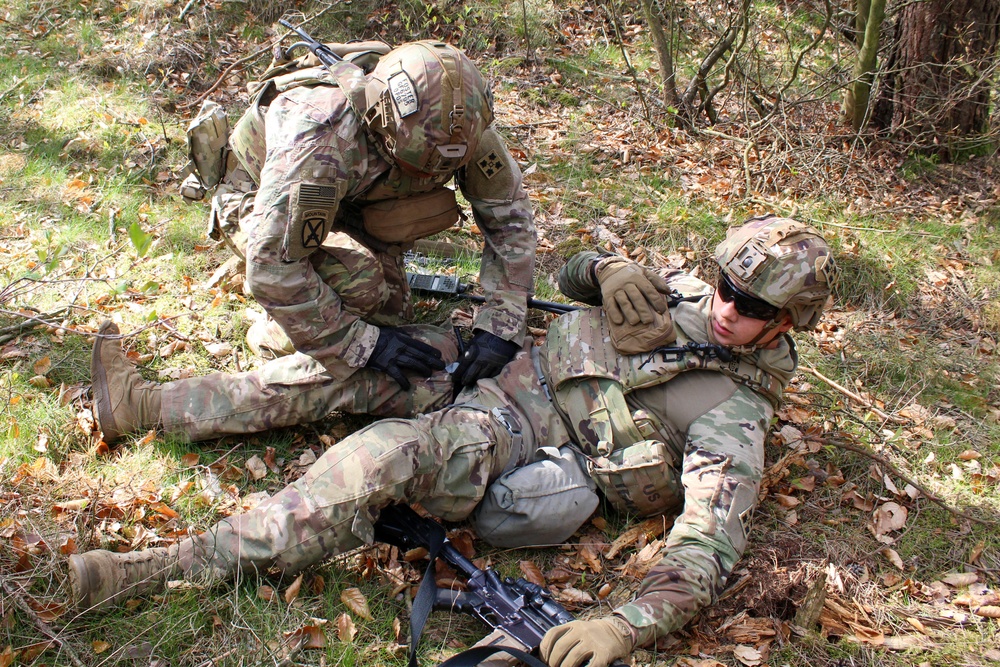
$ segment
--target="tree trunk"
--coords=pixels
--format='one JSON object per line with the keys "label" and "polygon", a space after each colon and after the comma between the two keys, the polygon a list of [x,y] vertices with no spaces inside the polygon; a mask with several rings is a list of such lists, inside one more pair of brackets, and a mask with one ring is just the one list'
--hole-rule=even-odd
{"label": "tree trunk", "polygon": [[654,49],[658,57],[663,87],[663,100],[665,105],[676,110],[679,106],[679,100],[676,89],[676,75],[673,60],[672,42],[667,37],[654,0],[641,0],[642,10],[648,24]]}
{"label": "tree trunk", "polygon": [[[898,17],[892,57],[893,68],[887,79],[892,88],[884,91],[884,101],[891,106],[891,129],[916,141],[919,146],[931,149],[950,159],[953,140],[981,134],[988,130],[991,82],[996,74],[998,40],[1000,36],[1000,0],[925,0],[904,5]],[[890,119],[890,114],[879,112],[883,122]]]}
{"label": "tree trunk", "polygon": [[870,95],[876,69],[878,49],[882,23],[885,17],[885,8],[886,0],[857,0],[857,11],[856,20],[859,48],[858,56],[854,69],[853,81],[846,91],[843,110],[845,122],[852,125],[855,131],[860,131],[867,121]]}

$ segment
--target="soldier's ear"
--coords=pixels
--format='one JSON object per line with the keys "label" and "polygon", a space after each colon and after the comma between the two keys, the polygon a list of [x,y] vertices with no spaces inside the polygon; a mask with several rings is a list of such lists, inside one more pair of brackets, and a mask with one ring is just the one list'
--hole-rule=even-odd
{"label": "soldier's ear", "polygon": [[791,315],[786,311],[779,314],[778,321],[779,323],[777,327],[778,332],[783,334],[793,328],[793,321]]}

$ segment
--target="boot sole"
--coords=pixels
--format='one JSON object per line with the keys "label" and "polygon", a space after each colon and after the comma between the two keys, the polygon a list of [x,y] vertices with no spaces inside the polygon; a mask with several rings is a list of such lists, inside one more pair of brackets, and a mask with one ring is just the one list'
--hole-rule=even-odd
{"label": "boot sole", "polygon": [[73,594],[73,604],[78,608],[82,610],[89,610],[92,606],[89,599],[89,592],[92,588],[92,583],[89,577],[86,565],[85,560],[81,555],[69,555],[68,565],[70,586]]}
{"label": "boot sole", "polygon": [[92,389],[97,421],[101,429],[104,441],[108,444],[114,443],[121,436],[114,421],[111,401],[105,369],[101,361],[101,350],[103,343],[107,340],[105,336],[121,333],[117,326],[109,320],[101,324],[93,346],[91,366],[92,382]]}

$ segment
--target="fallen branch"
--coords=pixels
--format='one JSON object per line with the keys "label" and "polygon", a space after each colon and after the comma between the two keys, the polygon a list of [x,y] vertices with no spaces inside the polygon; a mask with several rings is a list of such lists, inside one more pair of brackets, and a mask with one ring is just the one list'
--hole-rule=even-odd
{"label": "fallen branch", "polygon": [[1000,525],[1000,521],[991,520],[979,518],[966,512],[953,507],[917,482],[906,475],[884,457],[864,446],[853,444],[839,438],[819,438],[820,442],[838,447],[861,455],[885,467],[892,473],[916,489],[929,500],[954,515],[982,525],[991,526]]}
{"label": "fallen branch", "polygon": [[25,599],[21,593],[7,578],[2,579],[2,587],[14,602],[32,621],[37,628],[46,636],[59,645],[76,667],[85,667],[83,663],[73,650],[70,645],[60,638],[58,633],[54,630],[44,621],[39,616]]}
{"label": "fallen branch", "polygon": [[799,370],[806,372],[826,383],[846,396],[869,410],[881,419],[898,424],[908,424],[908,420],[892,415],[888,414],[874,406],[871,401],[862,397],[836,382],[828,378],[809,366],[800,366]]}

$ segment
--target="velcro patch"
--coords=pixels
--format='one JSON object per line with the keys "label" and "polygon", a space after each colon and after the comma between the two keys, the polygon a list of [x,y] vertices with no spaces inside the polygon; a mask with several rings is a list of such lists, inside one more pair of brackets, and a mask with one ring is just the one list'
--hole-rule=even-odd
{"label": "velcro patch", "polygon": [[477,165],[483,174],[487,179],[491,179],[506,168],[506,164],[496,152],[492,151],[477,161]]}
{"label": "velcro patch", "polygon": [[415,113],[419,110],[419,102],[413,82],[405,71],[401,71],[390,76],[387,82],[389,92],[393,100],[399,118],[404,118]]}

